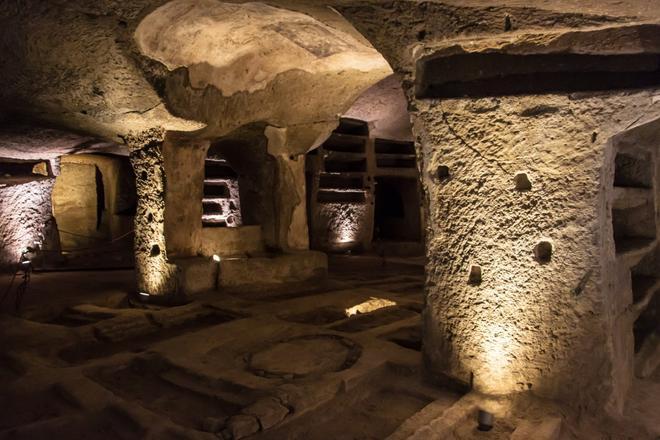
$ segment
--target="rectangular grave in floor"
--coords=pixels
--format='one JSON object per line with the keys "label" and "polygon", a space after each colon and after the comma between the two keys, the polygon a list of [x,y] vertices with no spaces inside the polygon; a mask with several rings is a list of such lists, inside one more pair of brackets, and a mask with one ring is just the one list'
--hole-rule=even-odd
{"label": "rectangular grave in floor", "polygon": [[79,344],[65,348],[59,354],[60,358],[72,364],[80,364],[92,359],[106,357],[123,352],[141,352],[157,342],[209,327],[229,322],[242,317],[234,313],[209,306],[204,306],[177,313],[176,307],[145,315],[145,320],[132,317],[122,319],[115,324],[114,320],[106,320],[101,322],[102,326],[94,327],[94,333],[97,341],[89,344]]}
{"label": "rectangular grave in floor", "polygon": [[335,398],[310,412],[303,413],[299,418],[292,418],[289,422],[274,430],[265,432],[260,438],[266,440],[302,439],[309,440],[344,439],[384,439],[394,432],[404,421],[418,412],[432,402],[440,408],[450,406],[460,398],[461,394],[445,389],[438,388],[424,382],[419,376],[413,375],[401,374],[395,366],[388,366],[379,371],[359,385],[347,392],[337,394]]}
{"label": "rectangular grave in floor", "polygon": [[173,366],[162,357],[154,355],[136,358],[128,364],[99,367],[87,374],[90,378],[128,402],[136,403],[153,412],[181,426],[197,430],[203,430],[205,419],[212,418],[222,420],[238,413],[256,400],[250,389],[226,382],[204,378]]}

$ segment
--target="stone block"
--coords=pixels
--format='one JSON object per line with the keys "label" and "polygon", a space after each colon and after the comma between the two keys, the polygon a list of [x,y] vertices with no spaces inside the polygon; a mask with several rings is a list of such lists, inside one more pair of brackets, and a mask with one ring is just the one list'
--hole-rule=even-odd
{"label": "stone block", "polygon": [[262,431],[270,428],[281,422],[289,413],[289,409],[283,405],[278,399],[272,397],[268,397],[259,400],[248,407],[244,408],[242,412],[246,414],[255,416],[259,421]]}
{"label": "stone block", "polygon": [[56,178],[52,196],[53,212],[60,230],[60,239],[63,249],[76,248],[88,246],[95,241],[88,237],[95,237],[98,233],[100,206],[104,202],[98,200],[97,175],[97,168],[94,164],[62,163],[61,174]]}
{"label": "stone block", "polygon": [[236,440],[249,436],[259,431],[260,428],[259,423],[256,417],[249,415],[238,415],[231,417],[228,423],[228,427],[233,439]]}
{"label": "stone block", "polygon": [[190,258],[181,258],[174,260],[177,270],[177,284],[179,293],[186,294],[193,294],[215,289],[218,270],[218,264],[210,258],[202,257],[192,257]]}
{"label": "stone block", "polygon": [[268,285],[293,282],[299,282],[325,276],[327,272],[327,257],[324,253],[312,251],[290,253],[274,255],[270,257],[248,258],[230,258],[222,259],[217,283],[222,287],[234,287],[256,285]]}
{"label": "stone block", "polygon": [[250,226],[232,227],[208,227],[202,228],[201,254],[208,257],[215,255],[226,256],[264,252],[262,237],[261,225],[250,225]]}

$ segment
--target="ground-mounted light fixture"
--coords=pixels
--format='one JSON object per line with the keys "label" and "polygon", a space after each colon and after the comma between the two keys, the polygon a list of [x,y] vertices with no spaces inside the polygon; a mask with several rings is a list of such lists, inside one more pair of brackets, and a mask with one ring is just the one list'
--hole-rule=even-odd
{"label": "ground-mounted light fixture", "polygon": [[478,425],[477,427],[479,431],[489,431],[493,428],[494,420],[494,414],[490,412],[486,411],[480,408],[477,415],[477,421]]}

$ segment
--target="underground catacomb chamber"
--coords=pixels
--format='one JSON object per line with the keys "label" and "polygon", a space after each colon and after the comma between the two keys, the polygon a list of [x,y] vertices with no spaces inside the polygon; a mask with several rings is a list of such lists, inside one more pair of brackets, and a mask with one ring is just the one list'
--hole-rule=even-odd
{"label": "underground catacomb chamber", "polygon": [[[33,243],[63,258],[60,265],[24,261],[15,279],[40,293],[27,296],[28,312],[0,318],[0,399],[12,414],[1,416],[0,437],[92,437],[145,438],[382,439],[403,428],[394,438],[426,433],[432,438],[475,437],[474,408],[444,435],[442,423],[493,391],[501,402],[540,397],[555,401],[571,424],[573,408],[601,423],[603,410],[622,411],[632,379],[657,379],[658,297],[658,154],[648,122],[659,118],[660,36],[657,18],[639,2],[594,2],[582,12],[562,0],[486,6],[471,2],[291,2],[290,7],[256,2],[169,0],[152,5],[72,0],[70,8],[11,7],[0,40],[19,43],[0,67],[3,78],[0,141],[0,158],[0,248],[19,249],[6,259],[13,271],[23,248]],[[78,282],[101,256],[115,262],[89,274],[92,283]],[[508,439],[517,426],[503,421],[489,434]],[[15,113],[28,124],[27,134],[9,135]],[[71,270],[48,279],[38,270]],[[79,52],[85,41],[107,50]],[[477,391],[448,411],[468,388]]]}

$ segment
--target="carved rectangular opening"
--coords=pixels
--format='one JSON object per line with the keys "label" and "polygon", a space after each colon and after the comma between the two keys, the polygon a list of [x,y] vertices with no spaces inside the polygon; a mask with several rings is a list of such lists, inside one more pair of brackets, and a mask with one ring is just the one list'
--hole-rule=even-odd
{"label": "carved rectangular opening", "polygon": [[333,133],[327,141],[323,144],[323,148],[328,151],[352,153],[365,153],[366,138],[349,135],[345,135]]}
{"label": "carved rectangular opening", "polygon": [[222,160],[211,160],[207,159],[205,162],[205,179],[237,179],[237,174],[233,169],[226,161]]}
{"label": "carved rectangular opening", "polygon": [[379,157],[377,156],[376,160],[378,168],[416,168],[416,161],[415,157]]}
{"label": "carved rectangular opening", "polygon": [[230,197],[230,192],[228,186],[225,184],[208,184],[208,183],[204,185],[204,197],[221,198],[225,199]]}
{"label": "carved rectangular opening", "polygon": [[366,159],[349,160],[329,159],[325,161],[325,171],[330,172],[366,172]]}
{"label": "carved rectangular opening", "polygon": [[412,178],[390,177],[376,177],[375,200],[374,227],[373,240],[403,241],[418,241],[421,237],[420,195],[417,180]]}
{"label": "carved rectangular opening", "polygon": [[368,125],[366,121],[350,118],[340,118],[339,124],[337,128],[335,129],[335,133],[339,133],[352,135],[363,136],[368,136],[369,132]]}
{"label": "carved rectangular opening", "polygon": [[362,189],[364,186],[362,177],[355,177],[336,174],[324,174],[319,176],[319,189]]}
{"label": "carved rectangular opening", "polygon": [[317,201],[321,203],[365,203],[366,199],[364,191],[337,191],[319,190],[317,197]]}
{"label": "carved rectangular opening", "polygon": [[649,246],[656,236],[656,224],[655,203],[653,190],[654,164],[652,156],[649,152],[636,151],[620,152],[615,156],[614,196],[612,204],[612,219],[616,253],[634,252]]}
{"label": "carved rectangular opening", "polygon": [[523,55],[499,53],[463,53],[449,56],[429,57],[418,61],[418,82],[416,86],[416,95],[421,98],[449,98],[466,96],[473,97],[589,91],[641,88],[660,85],[660,54],[653,53],[648,54],[595,55],[564,53]]}
{"label": "carved rectangular opening", "polygon": [[635,155],[620,153],[615,157],[615,176],[614,183],[615,187],[651,188],[653,185],[653,162],[650,153]]}
{"label": "carved rectangular opening", "polygon": [[5,158],[0,158],[0,179],[4,180],[15,179],[31,179],[52,176],[52,172],[48,161],[34,160],[20,160]]}
{"label": "carved rectangular opening", "polygon": [[381,139],[376,138],[375,141],[375,154],[401,154],[406,155],[415,154],[414,142],[401,142],[389,140]]}

